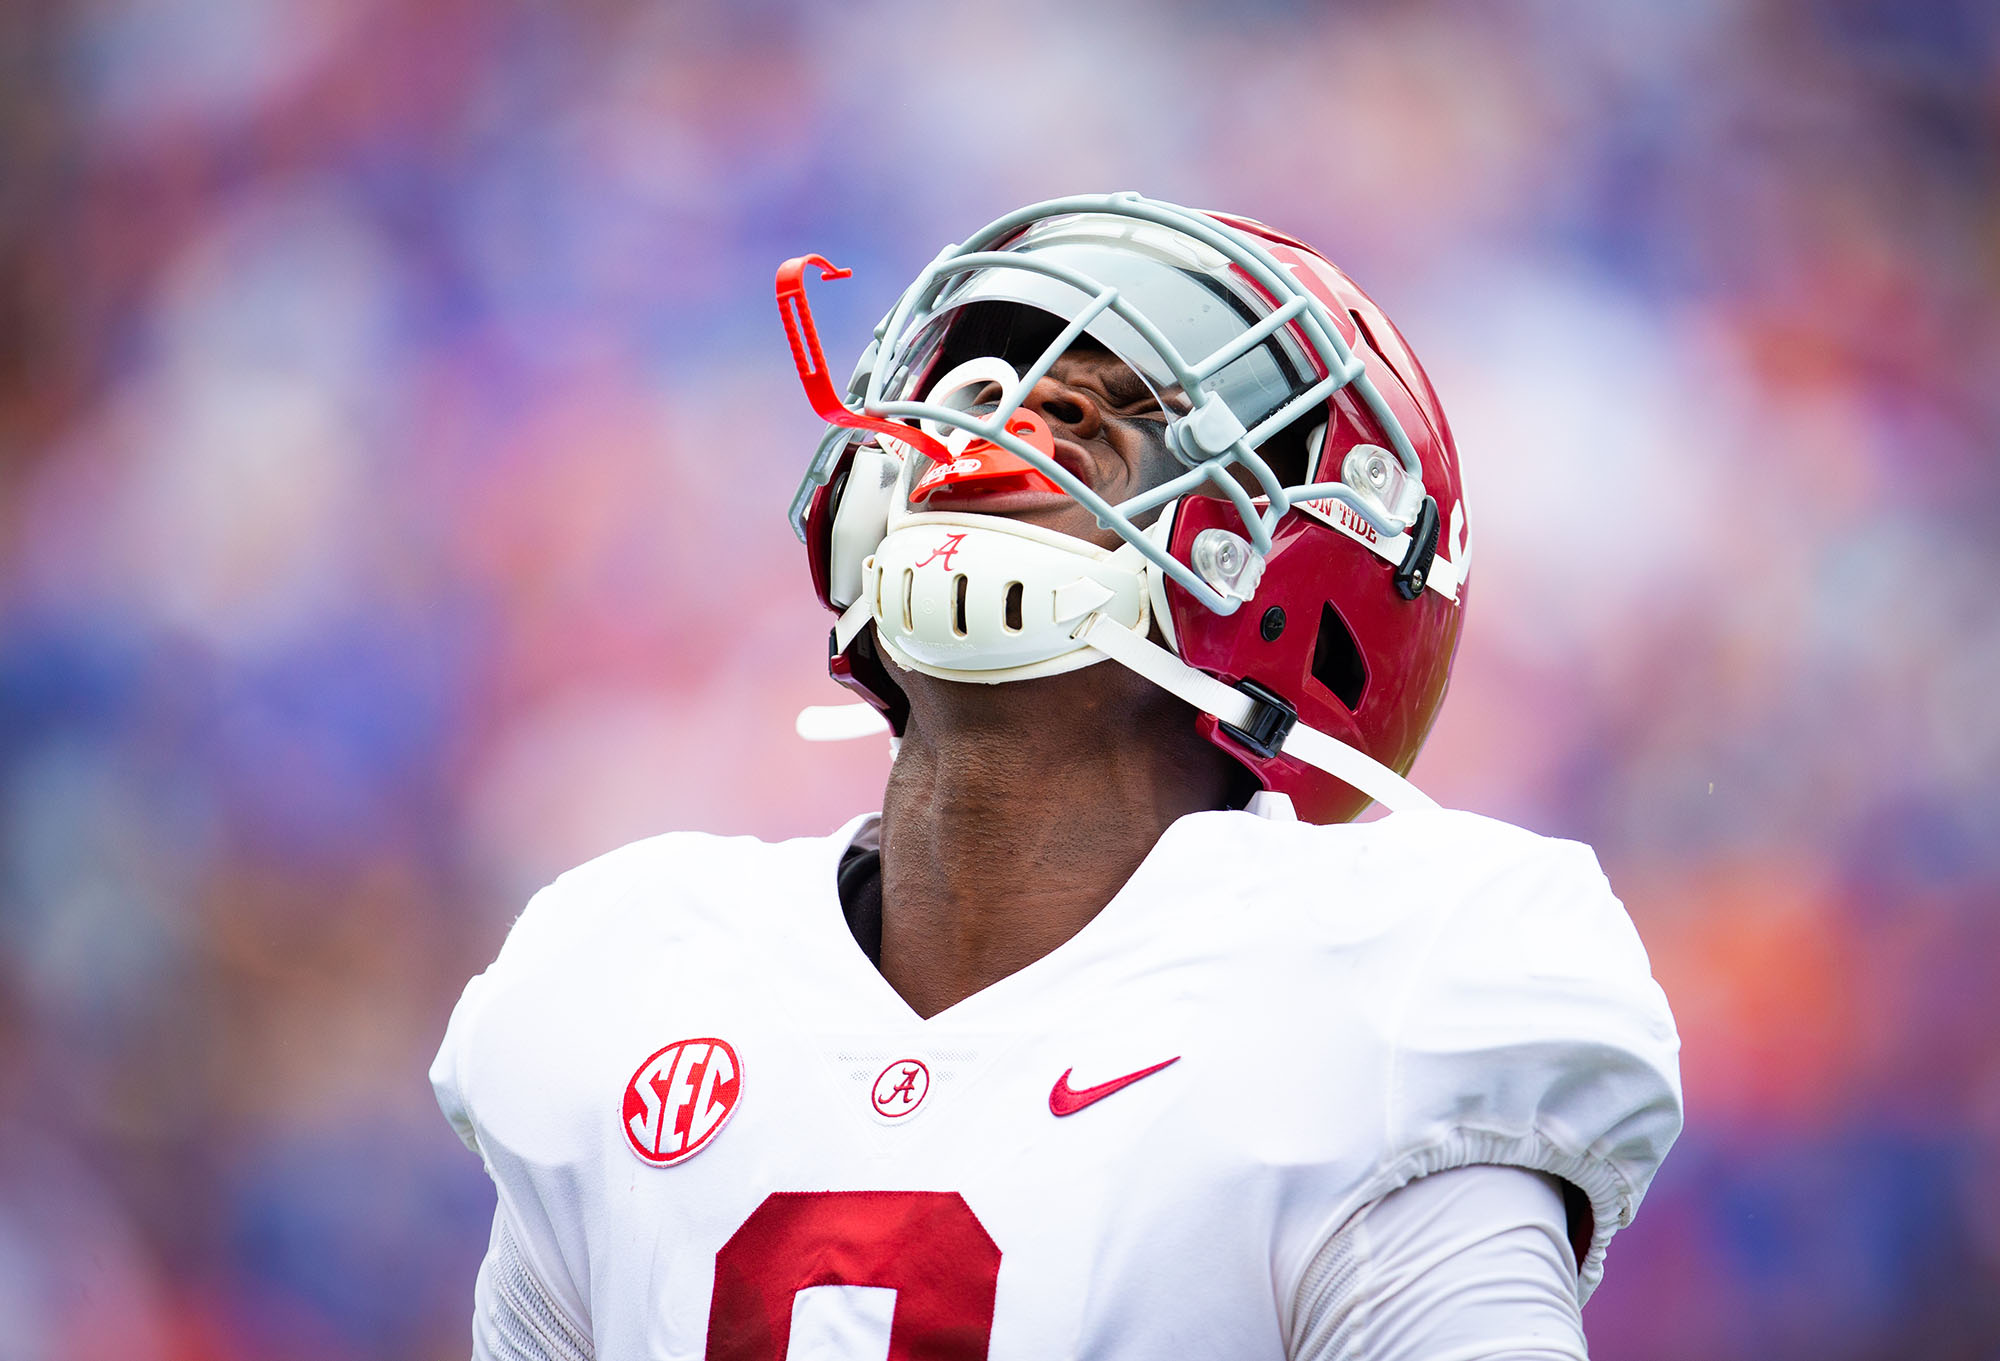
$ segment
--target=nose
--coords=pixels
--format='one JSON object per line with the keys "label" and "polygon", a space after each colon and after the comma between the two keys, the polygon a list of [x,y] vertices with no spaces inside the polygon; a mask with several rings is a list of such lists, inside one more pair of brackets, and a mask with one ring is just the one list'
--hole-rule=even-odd
{"label": "nose", "polygon": [[[1036,412],[1053,427],[1081,440],[1093,437],[1103,428],[1103,416],[1097,405],[1086,393],[1046,374],[1035,385],[1022,403],[1022,407]],[[980,396],[985,401],[999,400],[998,388],[990,388]]]}

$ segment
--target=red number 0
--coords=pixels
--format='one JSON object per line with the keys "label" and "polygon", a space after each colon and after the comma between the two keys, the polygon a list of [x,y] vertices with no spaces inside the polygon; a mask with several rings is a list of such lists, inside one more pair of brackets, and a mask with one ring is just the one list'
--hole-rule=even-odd
{"label": "red number 0", "polygon": [[785,1361],[795,1296],[802,1289],[825,1285],[892,1287],[897,1292],[888,1351],[889,1361],[983,1361],[987,1357],[1001,1253],[962,1197],[956,1192],[782,1192],[769,1195],[718,1252],[706,1350],[707,1361]]}

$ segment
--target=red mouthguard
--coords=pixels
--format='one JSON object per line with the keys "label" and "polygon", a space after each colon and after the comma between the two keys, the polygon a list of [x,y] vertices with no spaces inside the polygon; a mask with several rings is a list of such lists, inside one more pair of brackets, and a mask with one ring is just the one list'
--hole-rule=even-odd
{"label": "red mouthguard", "polygon": [[[921,502],[942,490],[975,490],[983,494],[1023,490],[1058,492],[1062,489],[1049,477],[1009,450],[986,439],[976,439],[951,460],[937,462],[916,484],[911,493],[911,502]],[[1022,409],[1007,421],[1006,431],[1053,459],[1055,440],[1045,421],[1034,411]]]}

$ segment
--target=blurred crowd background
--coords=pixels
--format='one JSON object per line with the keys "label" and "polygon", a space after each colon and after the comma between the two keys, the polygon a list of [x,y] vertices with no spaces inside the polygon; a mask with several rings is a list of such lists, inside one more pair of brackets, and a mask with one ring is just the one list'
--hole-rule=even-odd
{"label": "blurred crowd background", "polygon": [[799,395],[769,290],[778,261],[814,249],[856,273],[815,293],[836,371],[918,266],[1002,210],[1067,191],[1120,188],[1253,214],[1312,240],[1375,294],[1425,359],[1457,429],[1471,495],[1475,574],[1452,700],[1415,777],[1443,801],[1594,843],[1640,926],[1684,1033],[1689,1125],[1585,1315],[1597,1356],[1615,1361],[2000,1357],[2000,426],[2000,9],[1985,0],[1388,4],[695,0],[10,0],[0,22],[0,1355],[25,1361],[461,1357],[492,1192],[435,1109],[423,1074],[453,1002],[533,888],[576,861],[659,829],[813,834],[874,803],[888,758],[881,742],[808,748],[791,731],[799,706],[826,701],[825,628],[782,511],[819,428]]}

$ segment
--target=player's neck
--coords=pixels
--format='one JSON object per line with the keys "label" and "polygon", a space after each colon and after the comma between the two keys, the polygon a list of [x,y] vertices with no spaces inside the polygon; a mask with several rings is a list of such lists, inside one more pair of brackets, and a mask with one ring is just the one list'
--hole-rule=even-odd
{"label": "player's neck", "polygon": [[1237,766],[1196,734],[1191,711],[1138,678],[1108,665],[1035,681],[983,687],[905,676],[912,714],[884,797],[882,973],[919,1015],[934,1014],[1046,955],[1081,929],[1111,900],[1171,823],[1189,812],[1226,806]]}

